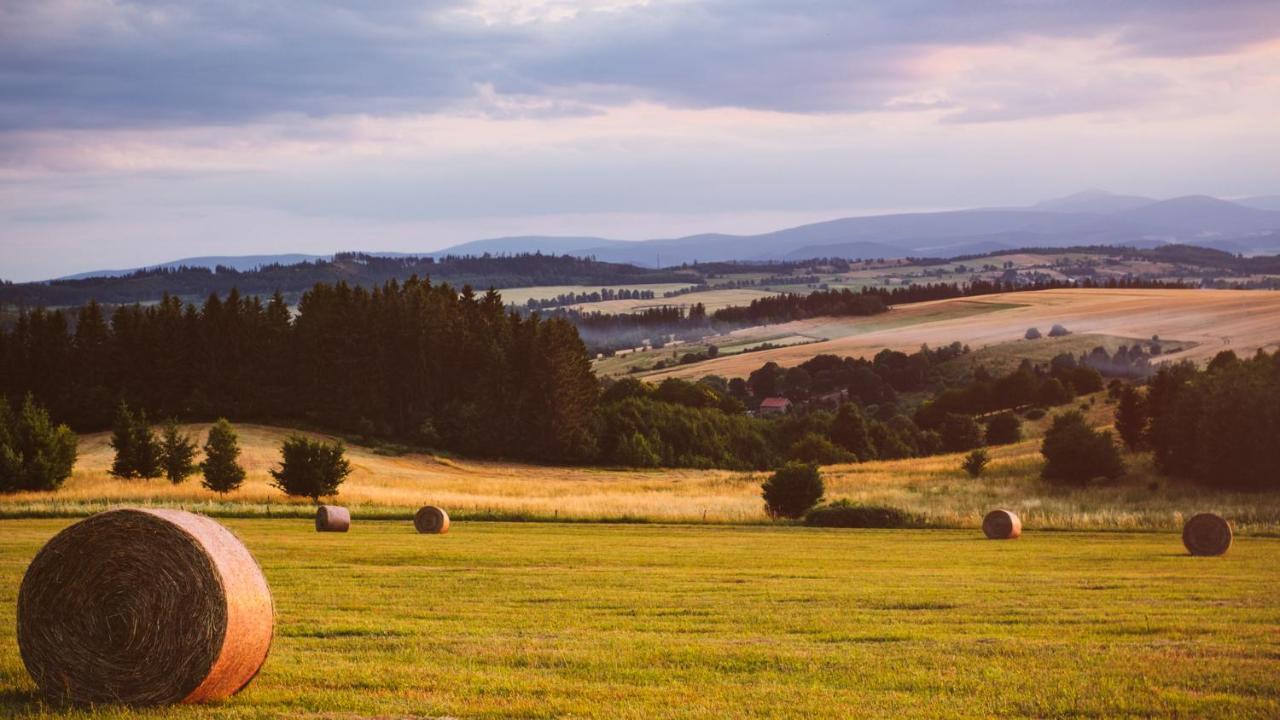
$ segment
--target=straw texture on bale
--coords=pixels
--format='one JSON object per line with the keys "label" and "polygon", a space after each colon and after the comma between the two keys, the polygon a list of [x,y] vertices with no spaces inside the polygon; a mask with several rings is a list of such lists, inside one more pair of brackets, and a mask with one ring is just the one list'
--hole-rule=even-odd
{"label": "straw texture on bale", "polygon": [[1016,514],[1011,511],[1000,509],[989,512],[984,518],[982,528],[985,536],[989,539],[1015,539],[1020,536],[1022,527],[1020,519]]}
{"label": "straw texture on bale", "polygon": [[230,531],[207,517],[177,510],[153,509],[120,509],[100,513],[64,529],[46,544],[28,568],[19,591],[17,637],[22,660],[46,701],[57,704],[101,704],[154,705],[218,701],[239,692],[253,679],[267,658],[273,635],[273,603],[264,575],[251,554]]}
{"label": "straw texture on bale", "polygon": [[1229,523],[1220,516],[1210,513],[1202,513],[1194,516],[1185,523],[1182,537],[1184,545],[1193,556],[1215,556],[1225,554],[1229,549],[1233,540],[1233,532]]}
{"label": "straw texture on bale", "polygon": [[346,532],[350,529],[351,520],[350,513],[347,508],[339,506],[323,505],[316,510],[315,527],[318,532]]}
{"label": "straw texture on bale", "polygon": [[415,514],[414,523],[415,527],[419,533],[430,534],[442,534],[447,533],[450,527],[450,520],[448,515],[443,509],[433,506],[424,506]]}

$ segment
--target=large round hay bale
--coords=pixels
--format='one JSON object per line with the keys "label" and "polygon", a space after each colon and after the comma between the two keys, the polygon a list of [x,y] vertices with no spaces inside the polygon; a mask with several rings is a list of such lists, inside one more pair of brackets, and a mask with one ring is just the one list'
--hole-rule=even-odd
{"label": "large round hay bale", "polygon": [[442,534],[447,533],[450,527],[450,520],[448,514],[443,509],[433,506],[424,506],[415,514],[414,521],[415,527],[419,533],[430,534]]}
{"label": "large round hay bale", "polygon": [[985,536],[989,539],[1015,539],[1020,536],[1022,527],[1020,519],[1014,512],[1002,509],[990,511],[984,518],[982,528]]}
{"label": "large round hay bale", "polygon": [[1233,532],[1229,523],[1220,516],[1210,513],[1202,513],[1194,516],[1185,523],[1182,536],[1184,545],[1193,556],[1216,556],[1225,554],[1229,549],[1233,540]]}
{"label": "large round hay bale", "polygon": [[35,556],[22,581],[17,602],[17,638],[22,660],[46,701],[53,703],[150,705],[217,701],[237,693],[253,679],[265,661],[273,637],[273,606],[269,587],[253,556],[231,532],[210,518],[178,510],[150,509],[118,509],[97,514],[61,531]]}
{"label": "large round hay bale", "polygon": [[340,506],[322,505],[317,510],[315,520],[316,532],[348,532],[351,522],[349,509]]}

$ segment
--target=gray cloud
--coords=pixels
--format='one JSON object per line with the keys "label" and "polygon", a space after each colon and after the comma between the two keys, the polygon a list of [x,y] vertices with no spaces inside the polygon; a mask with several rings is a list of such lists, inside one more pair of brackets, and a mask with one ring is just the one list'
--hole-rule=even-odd
{"label": "gray cloud", "polygon": [[[541,112],[585,113],[583,104],[610,104],[641,99],[688,107],[728,106],[798,112],[876,109],[911,85],[913,56],[932,46],[997,44],[1032,37],[1069,38],[1114,37],[1132,54],[1160,56],[1220,53],[1280,35],[1280,11],[1274,1],[1172,2],[926,2],[854,3],[837,0],[729,0],[645,5],[614,12],[584,12],[569,20],[492,25],[461,19],[462,0],[424,4],[404,0],[260,3],[237,0],[122,2],[89,7],[52,0],[15,0],[0,9],[0,129],[235,124],[279,112],[319,116],[350,113],[393,114],[475,106],[476,87],[552,101]],[[1020,90],[1041,109],[999,108],[1009,117],[1059,111],[1058,105]]]}

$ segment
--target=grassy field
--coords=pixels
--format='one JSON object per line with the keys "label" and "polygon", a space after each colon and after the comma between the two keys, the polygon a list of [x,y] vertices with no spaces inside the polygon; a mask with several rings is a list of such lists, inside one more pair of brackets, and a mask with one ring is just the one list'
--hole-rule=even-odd
{"label": "grassy field", "polygon": [[[408,517],[423,504],[441,505],[459,519],[488,519],[767,524],[759,489],[766,473],[683,469],[635,470],[616,468],[542,466],[504,462],[467,460],[422,454],[387,456],[367,447],[348,446],[353,472],[334,501],[351,507],[358,517]],[[1025,441],[991,449],[992,463],[981,479],[972,479],[960,469],[962,454],[824,467],[828,498],[890,505],[916,513],[928,526],[976,529],[986,511],[999,505],[1017,510],[1029,528],[1068,530],[1177,530],[1190,513],[1213,510],[1231,518],[1243,534],[1280,534],[1280,493],[1237,493],[1210,491],[1197,485],[1157,475],[1147,454],[1126,454],[1130,475],[1118,483],[1078,489],[1057,488],[1040,480],[1040,437],[1053,416],[1024,424]],[[0,496],[0,517],[79,516],[120,504],[177,506],[221,516],[310,516],[315,510],[307,501],[289,499],[271,485],[268,470],[278,462],[280,442],[290,433],[284,428],[244,425],[238,428],[248,477],[242,488],[222,498],[202,488],[195,477],[178,486],[163,480],[121,480],[108,475],[112,454],[105,434],[83,435],[75,473],[57,493],[22,493]],[[1081,404],[1094,425],[1110,424],[1114,407],[1099,396]],[[186,426],[194,434],[206,426]]]}
{"label": "grassy field", "polygon": [[[245,692],[222,705],[137,711],[109,708],[67,715],[39,705],[18,656],[12,623],[0,624],[0,714],[6,717],[183,718],[397,718],[1054,717],[1170,717],[1273,718],[1280,714],[1280,539],[1244,538],[1223,558],[1191,558],[1173,534],[1028,533],[1018,541],[992,542],[971,531],[848,531],[795,528],[459,523],[448,536],[419,536],[407,522],[358,522],[348,535],[319,535],[303,520],[228,520],[263,565],[277,605],[276,642],[262,672]],[[0,537],[0,601],[11,618],[19,580],[31,557],[66,521],[7,521]]]}
{"label": "grassy field", "polygon": [[[1203,362],[1225,348],[1241,354],[1280,347],[1280,292],[1219,290],[1106,290],[1066,289],[996,295],[902,306],[874,318],[820,318],[769,326],[767,333],[810,335],[831,338],[825,342],[722,358],[674,368],[651,375],[651,379],[670,377],[698,378],[710,374],[732,377],[745,376],[770,360],[790,367],[821,353],[869,357],[885,348],[909,352],[926,343],[934,347],[957,341],[979,348],[1019,341],[1029,326],[1045,331],[1058,322],[1074,333],[1143,338],[1160,335],[1167,345],[1184,345],[1190,349],[1177,356]],[[921,321],[919,313],[941,313],[936,317]],[[986,313],[971,306],[993,305]],[[749,329],[734,334],[748,334],[759,330]]]}

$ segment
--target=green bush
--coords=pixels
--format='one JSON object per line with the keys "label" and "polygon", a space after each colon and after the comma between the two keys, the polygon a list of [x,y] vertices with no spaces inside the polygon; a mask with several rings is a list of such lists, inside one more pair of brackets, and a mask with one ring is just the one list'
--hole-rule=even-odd
{"label": "green bush", "polygon": [[762,484],[762,495],[766,504],[766,511],[772,518],[799,518],[824,498],[825,486],[817,467],[809,464],[791,461],[787,463]]}
{"label": "green bush", "polygon": [[808,526],[850,528],[906,528],[919,526],[919,519],[912,514],[900,509],[887,506],[854,504],[844,499],[811,509],[804,517],[804,524]]}
{"label": "green bush", "polygon": [[28,490],[52,491],[58,488],[72,472],[77,453],[77,436],[65,425],[55,425],[50,421],[47,411],[27,395],[18,413],[14,414],[4,398],[0,396],[0,492],[12,492]]}
{"label": "green bush", "polygon": [[965,459],[962,463],[961,468],[972,477],[977,478],[981,475],[990,461],[988,453],[983,449],[975,449],[967,455]]}
{"label": "green bush", "polygon": [[113,427],[113,433],[109,443],[116,453],[109,473],[117,477],[126,478],[140,477],[145,478],[159,477],[163,472],[160,459],[161,447],[157,438],[150,428],[145,411],[132,412],[126,403],[122,402],[118,406]]}
{"label": "green bush", "polygon": [[281,446],[281,468],[269,470],[275,481],[273,485],[291,496],[307,497],[318,503],[319,498],[336,495],[339,487],[351,471],[349,463],[345,458],[345,448],[341,442],[328,443],[293,434]]}
{"label": "green bush", "polygon": [[1046,416],[1047,412],[1044,408],[1034,407],[1025,412],[1022,416],[1028,420],[1034,421],[1042,419]]}
{"label": "green bush", "polygon": [[1122,459],[1110,432],[1098,432],[1089,427],[1083,415],[1077,411],[1070,411],[1055,418],[1043,441],[1042,453],[1047,460],[1041,475],[1045,479],[1056,483],[1083,485],[1096,478],[1116,479],[1126,472]]}
{"label": "green bush", "polygon": [[174,484],[179,484],[196,471],[197,466],[194,460],[197,450],[196,442],[188,435],[181,432],[176,421],[171,419],[163,427],[159,443],[159,463],[166,477]]}
{"label": "green bush", "polygon": [[1002,413],[991,418],[987,425],[985,435],[986,445],[1003,445],[1015,443],[1021,440],[1021,421],[1011,413]]}

